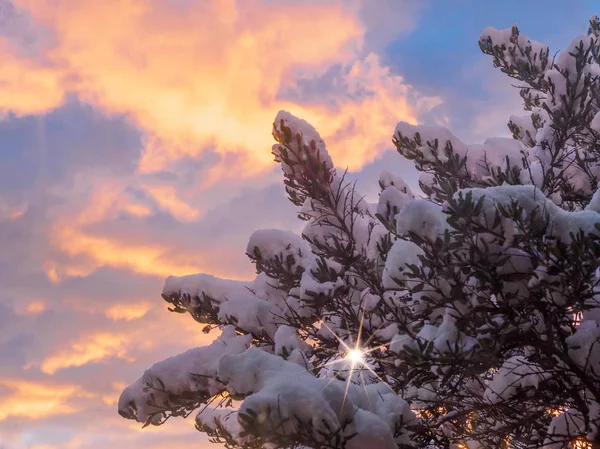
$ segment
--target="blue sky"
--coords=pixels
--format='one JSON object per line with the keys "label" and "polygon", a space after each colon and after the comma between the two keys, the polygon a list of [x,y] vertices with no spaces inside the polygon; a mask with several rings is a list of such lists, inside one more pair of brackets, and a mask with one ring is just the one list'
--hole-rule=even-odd
{"label": "blue sky", "polygon": [[597,11],[591,0],[575,0],[571,1],[549,0],[544,2],[523,0],[489,1],[463,0],[450,1],[439,0],[431,1],[420,17],[419,24],[410,34],[392,42],[387,46],[385,62],[399,69],[408,82],[427,91],[436,92],[440,89],[457,89],[467,95],[471,93],[483,93],[477,90],[478,86],[467,82],[461,75],[465,68],[473,65],[483,57],[478,46],[478,38],[484,27],[491,26],[500,29],[509,28],[516,23],[522,32],[531,38],[549,45],[552,51],[558,51],[573,38],[586,30],[588,21]]}

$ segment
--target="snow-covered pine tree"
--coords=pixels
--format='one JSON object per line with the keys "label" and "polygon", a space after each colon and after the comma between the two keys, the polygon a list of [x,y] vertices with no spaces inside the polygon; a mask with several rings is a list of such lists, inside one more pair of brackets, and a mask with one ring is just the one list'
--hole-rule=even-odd
{"label": "snow-covered pine tree", "polygon": [[515,139],[492,138],[479,145],[466,145],[444,128],[398,124],[392,140],[400,153],[421,172],[420,185],[423,195],[413,193],[400,177],[384,171],[379,180],[381,191],[378,204],[369,204],[335,167],[319,134],[308,124],[286,112],[278,113],[273,127],[275,160],[282,166],[287,194],[306,223],[302,237],[286,231],[262,230],[251,235],[246,251],[259,274],[253,282],[229,281],[202,274],[167,279],[162,296],[174,312],[188,313],[208,331],[217,327],[222,331],[214,342],[155,364],[121,394],[118,413],[141,423],[159,425],[172,416],[185,416],[198,409],[196,428],[229,448],[363,448],[444,447],[467,448],[599,447],[600,438],[600,193],[596,193],[600,176],[600,23],[595,15],[588,30],[552,59],[548,48],[521,35],[517,27],[507,30],[485,29],[479,41],[482,52],[493,57],[494,65],[518,81],[527,116],[510,118],[509,127]]}

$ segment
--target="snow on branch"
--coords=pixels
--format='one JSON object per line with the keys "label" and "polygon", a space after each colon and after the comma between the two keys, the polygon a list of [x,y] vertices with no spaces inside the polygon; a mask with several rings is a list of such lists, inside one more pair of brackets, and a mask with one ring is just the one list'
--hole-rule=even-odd
{"label": "snow on branch", "polygon": [[242,353],[251,343],[251,337],[237,335],[233,327],[229,326],[224,328],[220,336],[210,345],[192,349],[158,363],[145,371],[141,378],[122,392],[118,403],[119,414],[124,417],[148,424],[160,425],[171,416],[185,416],[205,402],[211,397],[223,391],[225,387],[218,379],[218,369],[221,358],[228,354]]}
{"label": "snow on branch", "polygon": [[410,444],[410,428],[417,424],[416,417],[406,403],[384,385],[356,385],[337,380],[317,378],[300,366],[253,347],[241,354],[224,356],[220,363],[219,374],[231,394],[246,396],[237,412],[238,420],[251,436],[261,436],[264,442],[282,443],[295,441],[307,444],[316,443],[328,448],[332,438],[339,438],[339,444],[347,443],[344,447],[353,448],[375,447],[385,449],[394,449],[399,444]]}

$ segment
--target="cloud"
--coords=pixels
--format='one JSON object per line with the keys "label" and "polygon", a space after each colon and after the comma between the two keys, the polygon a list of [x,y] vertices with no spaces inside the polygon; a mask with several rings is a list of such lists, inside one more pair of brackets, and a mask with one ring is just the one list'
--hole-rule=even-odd
{"label": "cloud", "polygon": [[171,213],[173,217],[182,221],[193,221],[198,219],[200,215],[200,210],[191,206],[180,199],[177,195],[175,187],[171,185],[159,185],[151,186],[147,185],[142,187],[154,198],[161,208],[163,208]]}
{"label": "cloud", "polygon": [[84,391],[79,386],[53,384],[48,382],[44,383],[39,383],[18,379],[0,378],[0,386],[9,393],[0,395],[0,422],[10,416],[16,416],[36,419],[55,414],[72,414],[82,409],[71,402],[73,398],[93,398],[94,394]]}
{"label": "cloud", "polygon": [[414,29],[417,23],[417,19],[428,5],[429,0],[378,0],[375,8],[373,0],[357,1],[358,13],[360,18],[366,29],[365,36],[365,41],[367,48],[380,51],[389,43],[403,34],[406,34]]}
{"label": "cloud", "polygon": [[[124,187],[122,183],[102,178],[91,183],[91,193],[84,196],[86,204],[83,208],[72,213],[65,211],[56,217],[48,231],[49,237],[55,248],[63,254],[73,257],[75,263],[58,266],[51,261],[46,264],[49,276],[59,281],[65,276],[86,276],[102,265],[108,265],[123,268],[130,268],[140,272],[158,275],[168,272],[183,274],[195,271],[200,266],[192,264],[180,264],[163,257],[164,250],[161,246],[147,242],[140,244],[134,242],[120,241],[86,232],[85,228],[101,221],[116,218],[119,212],[128,210],[128,199],[123,192]],[[83,254],[86,259],[76,259]],[[81,190],[86,188],[88,179]]]}
{"label": "cloud", "polygon": [[[345,166],[351,160],[355,168],[375,157],[373,150],[363,150],[367,135],[390,135],[390,128],[373,127],[384,114],[390,123],[398,119],[415,121],[415,113],[407,100],[412,88],[402,85],[401,77],[390,77],[374,54],[363,54],[373,39],[366,40],[366,25],[372,25],[376,19],[387,16],[389,20],[378,30],[378,36],[397,34],[403,28],[409,29],[416,6],[415,1],[395,2],[398,20],[391,24],[390,1],[370,2],[287,2],[215,0],[199,2],[176,2],[129,0],[112,0],[100,3],[60,0],[50,3],[43,0],[17,0],[17,4],[52,32],[57,44],[44,55],[51,62],[65,92],[76,93],[80,99],[111,113],[125,114],[147,134],[146,147],[139,167],[142,172],[156,171],[186,155],[197,156],[209,146],[218,153],[242,153],[246,159],[244,175],[255,175],[271,165],[269,128],[276,111],[281,108],[294,109],[295,104],[281,100],[279,92],[293,84],[298,76],[313,77],[335,64],[349,66],[348,81],[352,84],[362,84],[371,92],[362,99],[356,96],[334,110],[317,105],[302,112],[312,116],[327,138],[343,132],[349,138],[339,142],[343,149],[333,149]],[[32,110],[32,105],[5,105],[16,110]],[[38,104],[38,110],[50,109],[56,102]],[[349,145],[351,136],[358,137],[356,145]]]}
{"label": "cloud", "polygon": [[[350,44],[361,37],[362,31],[357,19],[338,6],[320,7],[314,4],[283,3],[275,7],[262,2],[208,1],[175,6],[173,2],[111,1],[99,3],[85,3],[63,0],[51,3],[34,0],[22,0],[17,3],[53,31],[58,44],[48,55],[70,79],[66,88],[78,94],[81,99],[111,112],[124,113],[152,135],[168,143],[170,148],[146,153],[141,164],[143,170],[155,170],[175,157],[198,152],[198,143],[213,143],[222,151],[254,148],[253,160],[266,163],[268,158],[261,154],[269,140],[264,129],[272,119],[274,106],[268,106],[293,66],[312,67],[351,57]],[[311,33],[296,33],[292,39],[287,32],[293,28],[310,29]],[[89,32],[101,28],[103,33]]]}
{"label": "cloud", "polygon": [[[33,123],[26,117],[17,124],[33,127],[36,189],[46,189],[62,203],[45,214],[48,255],[41,265],[49,281],[58,284],[68,277],[87,275],[106,265],[159,276],[205,271],[237,277],[243,274],[218,270],[213,262],[217,248],[192,255],[140,235],[125,240],[91,231],[102,223],[120,220],[136,223],[166,214],[182,222],[198,223],[214,204],[208,194],[215,185],[232,184],[228,197],[221,191],[217,196],[225,201],[240,193],[240,181],[274,180],[269,131],[275,112],[282,107],[310,120],[322,133],[337,164],[355,170],[376,158],[389,143],[392,129],[398,119],[416,122],[418,114],[438,103],[437,99],[423,97],[386,68],[371,50],[378,47],[383,36],[392,36],[410,28],[418,7],[414,0],[395,5],[400,15],[393,25],[389,20],[374,34],[370,30],[378,17],[391,16],[391,2],[335,1],[318,2],[205,0],[201,2],[122,0],[99,2],[19,0],[13,1],[29,34],[49,36],[47,45],[31,44],[37,51],[23,54],[24,42],[13,32],[5,50],[20,72],[26,68],[34,81],[42,83],[39,95],[31,85],[21,88],[33,92],[31,98],[18,95],[0,106],[19,115],[53,111],[49,116]],[[61,129],[78,109],[83,112],[85,132],[92,139],[62,145],[73,150],[71,161],[55,157],[60,135],[82,136],[79,126]],[[148,180],[148,175],[168,172],[189,159],[207,161],[190,186],[180,175],[164,180]],[[69,182],[51,182],[70,165],[77,168]],[[22,80],[14,76],[5,82],[6,89],[18,93]],[[25,210],[18,204],[5,209],[4,216],[17,217]],[[129,131],[117,128],[127,122],[139,128],[139,135],[125,136]],[[335,101],[323,101],[333,81],[337,86]],[[113,153],[127,140],[129,158]],[[312,93],[298,92],[303,82],[313,85]],[[336,71],[334,79],[326,79],[332,68]],[[56,107],[75,94],[77,99]],[[311,32],[289,33],[293,29]]]}
{"label": "cloud", "polygon": [[21,58],[17,56],[7,40],[0,37],[0,57],[3,63],[0,73],[0,114],[4,115],[9,112],[19,115],[35,114],[47,111],[57,107],[62,103],[64,96],[64,91],[61,85],[60,73],[51,67],[46,67],[38,62]]}
{"label": "cloud", "polygon": [[28,301],[23,306],[19,306],[14,310],[18,314],[37,314],[42,312],[46,310],[46,305],[44,300],[37,299],[33,299]]}
{"label": "cloud", "polygon": [[[68,349],[45,359],[41,364],[41,370],[47,374],[52,374],[61,369],[81,366],[93,362],[104,361],[112,357],[127,359],[127,351],[123,344],[128,340],[126,336],[112,333],[102,332],[87,336],[84,341],[80,341],[75,343]],[[134,361],[130,357],[129,361]]]}
{"label": "cloud", "polygon": [[442,101],[436,97],[421,97],[411,87],[404,84],[401,76],[394,74],[386,67],[382,66],[378,56],[372,53],[363,59],[346,66],[342,65],[335,66],[319,78],[298,80],[298,93],[291,87],[285,94],[299,103],[293,107],[293,112],[314,125],[323,137],[336,165],[354,171],[373,161],[382,153],[383,149],[390,148],[394,128],[398,120],[416,124],[418,115],[439,105]]}
{"label": "cloud", "polygon": [[[48,279],[56,284],[71,276],[85,276],[106,265],[159,276],[204,271],[237,277],[243,274],[217,270],[210,250],[191,255],[140,236],[124,240],[90,231],[102,223],[121,219],[135,223],[167,213],[180,222],[199,222],[215,202],[207,193],[230,183],[229,197],[220,191],[218,197],[225,201],[238,194],[241,181],[273,180],[270,127],[277,109],[288,109],[312,122],[322,133],[337,164],[355,170],[377,157],[390,143],[393,126],[400,119],[416,123],[418,114],[438,103],[436,98],[422,97],[399,76],[391,74],[371,50],[378,47],[383,36],[393,36],[411,27],[418,7],[415,1],[396,2],[397,22],[388,21],[374,34],[369,32],[378,17],[391,16],[391,2],[335,1],[318,2],[205,0],[201,2],[122,0],[99,2],[15,0],[20,14],[51,38],[52,45],[41,46],[34,55],[23,56],[13,41],[12,57],[16,64],[30,65],[34,80],[52,79],[37,103],[12,101],[2,106],[20,115],[48,111],[60,121],[38,120],[35,125],[37,189],[50,185],[52,194],[64,202],[48,214],[47,243],[52,250],[42,265]],[[96,129],[86,128],[89,141],[63,145],[74,150],[73,161],[54,162],[59,133],[79,136],[78,128],[56,129],[55,124],[62,126],[78,108]],[[187,160],[203,160],[202,176],[193,176],[192,186],[178,174],[168,179],[147,179],[153,174],[170,172]],[[127,136],[129,160],[115,152],[128,130],[111,131],[127,121],[137,127],[140,135]],[[64,168],[60,163],[79,167],[70,182],[51,183]],[[335,101],[323,101],[333,82],[337,85]],[[19,80],[10,78],[5,89],[18,91]],[[14,218],[22,211],[15,205],[5,212]],[[302,83],[314,86],[310,94],[301,91]],[[54,109],[66,98],[78,98]],[[81,163],[84,157],[90,162],[85,168]],[[292,34],[289,30],[311,30]],[[327,78],[332,68],[336,76]],[[29,124],[27,117],[18,123]]]}
{"label": "cloud", "polygon": [[[63,282],[70,277],[87,276],[104,266],[152,275],[162,280],[166,275],[209,271],[217,275],[247,278],[254,271],[243,255],[247,238],[256,226],[269,226],[269,220],[280,221],[286,212],[289,222],[295,219],[294,211],[285,198],[277,167],[258,180],[232,179],[224,184],[203,184],[220,157],[210,152],[203,159],[183,161],[171,170],[138,177],[131,163],[140,153],[131,134],[122,129],[122,121],[96,115],[90,108],[67,105],[44,118],[47,129],[45,141],[37,133],[39,120],[12,119],[0,125],[0,137],[14,155],[0,165],[0,188],[5,192],[0,239],[4,242],[0,276],[5,285],[38,283],[43,276],[45,287]],[[40,178],[36,150],[43,142],[48,163],[43,166],[46,173]],[[96,141],[103,135],[114,136],[115,147],[105,149]],[[72,128],[89,130],[90,146]],[[257,206],[266,209],[269,205],[278,207],[268,214],[256,215]],[[158,197],[161,188],[174,196]],[[232,200],[236,208],[228,206]]]}
{"label": "cloud", "polygon": [[249,234],[260,228],[302,229],[294,208],[285,197],[280,171],[270,155],[272,121],[278,109],[285,108],[312,121],[324,136],[338,165],[356,170],[381,164],[379,156],[389,143],[396,120],[415,121],[439,100],[422,96],[399,76],[389,72],[377,54],[391,37],[410,29],[419,8],[414,1],[394,3],[400,12],[394,20],[381,20],[392,12],[391,1],[285,0],[109,0],[102,2],[15,0],[11,6],[13,29],[0,19],[0,55],[8,68],[0,76],[0,139],[7,150],[0,152],[0,284],[0,409],[0,443],[17,449],[168,448],[208,443],[194,431],[191,421],[175,421],[158,429],[146,429],[118,417],[114,406],[121,389],[157,361],[212,340],[191,317],[169,313],[159,294],[166,275],[200,272],[241,279],[253,278],[254,268],[244,253]]}
{"label": "cloud", "polygon": [[59,215],[48,236],[60,248],[61,254],[72,256],[47,267],[57,271],[60,280],[67,276],[88,274],[102,266],[110,266],[163,278],[166,273],[181,275],[197,272],[209,272],[219,276],[242,279],[246,279],[253,274],[253,268],[244,255],[247,239],[256,228],[278,225],[285,228],[297,227],[294,207],[285,198],[283,185],[279,181],[262,189],[248,189],[222,202],[218,201],[206,210],[205,216],[198,221],[178,220],[173,216],[157,214],[149,217],[122,216],[123,209],[119,206],[121,189],[110,189],[107,184],[102,184],[106,189],[96,190],[86,201],[92,211],[86,208],[74,215],[66,213]]}
{"label": "cloud", "polygon": [[480,81],[484,94],[484,98],[474,99],[469,99],[462,112],[471,114],[470,120],[465,123],[469,124],[465,129],[464,125],[460,127],[470,141],[481,142],[488,137],[500,136],[511,137],[507,124],[511,115],[527,115],[523,108],[523,101],[519,94],[519,89],[514,85],[519,85],[514,80],[508,77],[498,69],[494,68],[489,57],[482,57],[477,63],[463,69],[463,77],[469,82]]}
{"label": "cloud", "polygon": [[148,303],[139,303],[135,304],[120,304],[114,305],[110,307],[106,310],[106,316],[114,320],[133,320],[141,318],[149,311],[151,307]]}

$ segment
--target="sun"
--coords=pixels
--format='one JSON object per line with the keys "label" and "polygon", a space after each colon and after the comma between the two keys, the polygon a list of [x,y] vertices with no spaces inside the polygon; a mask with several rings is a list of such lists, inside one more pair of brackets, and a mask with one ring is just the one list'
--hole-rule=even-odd
{"label": "sun", "polygon": [[364,362],[364,357],[365,355],[363,351],[359,349],[350,349],[346,354],[345,358],[350,361],[353,365]]}

